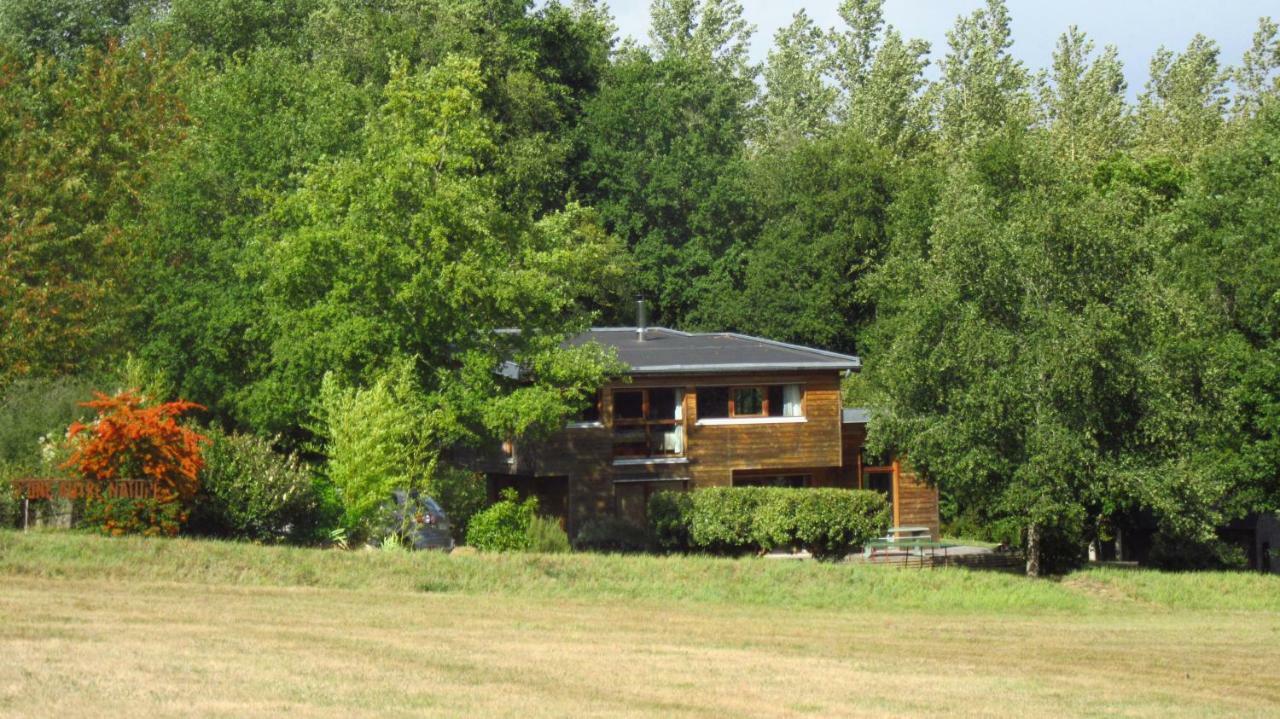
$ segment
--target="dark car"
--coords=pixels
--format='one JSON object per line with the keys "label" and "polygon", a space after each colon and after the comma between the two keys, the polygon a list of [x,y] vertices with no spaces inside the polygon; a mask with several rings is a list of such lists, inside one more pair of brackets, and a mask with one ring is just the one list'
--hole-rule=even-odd
{"label": "dark car", "polygon": [[406,543],[414,549],[434,549],[450,551],[454,548],[451,523],[441,507],[434,499],[416,491],[395,490],[393,494],[393,501],[388,503],[384,536],[396,534],[405,537]]}

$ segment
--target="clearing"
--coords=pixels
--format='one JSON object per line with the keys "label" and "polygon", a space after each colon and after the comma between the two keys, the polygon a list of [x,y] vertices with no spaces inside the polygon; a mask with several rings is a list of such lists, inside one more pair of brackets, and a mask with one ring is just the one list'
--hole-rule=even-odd
{"label": "clearing", "polygon": [[43,716],[414,716],[422,714],[508,716],[827,716],[982,715],[1277,716],[1280,706],[1280,578],[1241,574],[1162,574],[1144,571],[1085,571],[1057,581],[953,569],[925,571],[759,560],[561,555],[451,556],[389,552],[339,552],[179,540],[112,540],[70,533],[0,533],[0,714]]}

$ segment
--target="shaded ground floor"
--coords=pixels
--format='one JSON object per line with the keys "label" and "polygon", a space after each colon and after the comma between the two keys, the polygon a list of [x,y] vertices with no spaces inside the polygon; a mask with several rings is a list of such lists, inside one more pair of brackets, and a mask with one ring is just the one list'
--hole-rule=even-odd
{"label": "shaded ground floor", "polygon": [[894,462],[884,466],[860,467],[830,467],[733,470],[727,481],[702,481],[685,465],[672,464],[628,467],[623,472],[611,467],[578,475],[525,475],[498,473],[486,473],[489,498],[495,502],[503,490],[513,487],[521,497],[537,497],[542,515],[558,519],[572,537],[586,520],[595,516],[617,516],[639,524],[645,524],[647,505],[653,494],[664,491],[685,491],[708,486],[768,486],[802,488],[830,487],[879,491],[885,495],[892,509],[893,526],[926,527],[935,540],[939,537],[938,497],[936,489],[925,484],[898,463]]}

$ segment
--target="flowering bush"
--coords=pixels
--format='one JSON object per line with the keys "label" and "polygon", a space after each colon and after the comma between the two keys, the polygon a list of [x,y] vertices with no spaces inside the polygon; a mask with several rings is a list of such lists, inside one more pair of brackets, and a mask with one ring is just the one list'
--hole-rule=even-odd
{"label": "flowering bush", "polygon": [[109,533],[157,530],[151,533],[172,534],[186,517],[182,507],[193,498],[198,488],[199,471],[203,465],[200,446],[205,438],[176,421],[179,416],[200,406],[193,403],[180,401],[146,407],[142,398],[133,392],[121,392],[113,397],[96,392],[96,399],[83,405],[97,411],[97,419],[88,424],[74,422],[67,431],[73,450],[71,456],[63,466],[76,472],[83,479],[98,483],[104,489],[111,483],[124,480],[147,480],[152,483],[153,495],[149,500],[110,498],[105,491],[88,503],[94,507],[88,513],[91,522],[113,523]]}

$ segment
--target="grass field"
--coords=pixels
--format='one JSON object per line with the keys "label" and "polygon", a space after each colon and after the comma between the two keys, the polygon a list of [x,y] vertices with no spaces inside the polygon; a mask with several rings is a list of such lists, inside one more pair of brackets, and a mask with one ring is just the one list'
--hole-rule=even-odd
{"label": "grass field", "polygon": [[143,715],[300,716],[476,715],[509,716],[836,716],[984,715],[1277,716],[1280,710],[1280,579],[1253,575],[1086,571],[1056,581],[960,570],[923,571],[751,559],[515,555],[481,556],[304,550],[181,540],[110,540],[74,534],[0,532],[0,715],[63,716]]}

